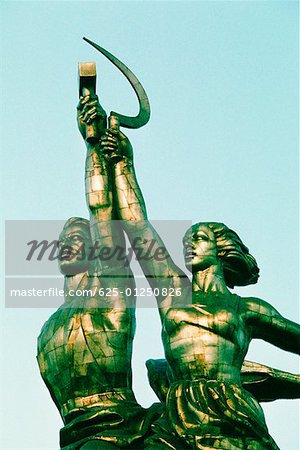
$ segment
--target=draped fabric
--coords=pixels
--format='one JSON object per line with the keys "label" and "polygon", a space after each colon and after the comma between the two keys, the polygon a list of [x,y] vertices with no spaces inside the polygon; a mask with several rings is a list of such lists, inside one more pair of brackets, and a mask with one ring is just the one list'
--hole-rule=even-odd
{"label": "draped fabric", "polygon": [[240,387],[215,380],[200,379],[191,381],[187,380],[173,383],[168,391],[166,411],[162,417],[152,425],[153,434],[147,441],[146,449],[159,449],[186,450],[190,449],[199,450],[219,449],[226,450],[244,449],[263,450],[280,450],[268,433],[262,409],[252,395]]}
{"label": "draped fabric", "polygon": [[163,406],[160,404],[154,404],[148,409],[142,408],[133,398],[129,391],[127,396],[123,394],[121,398],[117,393],[108,395],[108,401],[89,408],[84,409],[69,423],[60,430],[60,438],[61,450],[75,450],[79,449],[88,442],[93,441],[100,441],[113,444],[117,446],[117,448],[138,450],[143,448],[143,443],[146,436],[149,435],[151,424],[161,415]]}

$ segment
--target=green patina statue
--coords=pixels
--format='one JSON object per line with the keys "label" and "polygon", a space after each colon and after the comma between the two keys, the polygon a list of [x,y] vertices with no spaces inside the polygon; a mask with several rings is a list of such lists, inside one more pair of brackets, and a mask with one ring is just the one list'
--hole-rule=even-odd
{"label": "green patina statue", "polygon": [[[145,437],[149,434],[151,424],[160,414],[163,405],[155,404],[146,410],[137,403],[132,390],[132,373],[131,368],[132,344],[135,331],[135,281],[127,260],[124,233],[116,220],[117,206],[113,197],[113,185],[109,162],[99,156],[99,135],[97,140],[94,136],[106,127],[106,115],[96,99],[87,96],[80,99],[77,111],[78,126],[87,146],[85,173],[85,191],[90,220],[74,217],[66,222],[59,238],[60,252],[59,263],[61,272],[65,277],[64,293],[66,302],[45,322],[38,340],[38,362],[42,376],[61,415],[64,425],[60,433],[60,445],[63,450],[96,448],[106,450],[116,448],[131,449],[142,448]],[[82,78],[80,83],[86,94],[93,82],[93,66],[80,67]],[[104,249],[103,258],[91,257],[90,248],[95,253],[100,248]],[[130,125],[140,125],[144,117],[142,113],[142,118],[132,119]],[[89,112],[95,115],[96,120],[90,120],[85,114],[88,103]],[[83,296],[83,292],[94,292],[92,296]],[[123,255],[120,259],[120,249]]]}
{"label": "green patina statue", "polygon": [[[241,449],[254,450],[279,449],[268,432],[263,413],[258,401],[299,397],[299,377],[244,361],[251,339],[262,338],[284,350],[296,353],[300,352],[300,326],[282,317],[269,303],[254,297],[242,298],[227,289],[257,282],[259,270],[255,260],[236,233],[221,223],[201,222],[191,227],[183,238],[186,267],[192,274],[192,282],[174,263],[162,240],[147,218],[145,205],[135,174],[131,143],[119,129],[123,116],[112,113],[106,130],[106,116],[94,93],[85,91],[78,108],[79,129],[87,144],[86,191],[90,220],[74,218],[68,220],[60,237],[62,249],[60,267],[65,277],[65,303],[46,323],[39,338],[38,359],[42,376],[62,416],[65,425],[61,432],[61,448],[66,449],[105,449],[114,448],[187,450],[192,449]],[[125,249],[124,230],[132,244],[144,273],[156,295],[162,326],[162,338],[167,360],[148,363],[151,384],[162,402],[146,410],[136,402],[131,386],[131,356],[134,327],[135,298],[124,295],[126,287],[134,288],[134,279],[127,260],[116,257],[115,247]],[[87,248],[92,244],[108,249],[111,257],[80,260],[74,258],[75,249],[83,242]],[[95,287],[95,296],[88,299],[70,297],[70,289]],[[115,289],[116,296],[99,295],[100,289]],[[140,118],[145,122],[148,110],[147,104]],[[157,259],[158,250],[165,256]],[[87,139],[89,131],[94,139]]]}
{"label": "green patina statue", "polygon": [[[192,225],[183,238],[184,252],[186,267],[192,274],[192,282],[175,264],[166,249],[164,261],[154,259],[156,248],[166,248],[159,235],[147,220],[145,205],[135,174],[131,145],[122,132],[110,129],[101,137],[101,152],[109,160],[111,154],[119,154],[120,160],[111,162],[114,174],[114,183],[118,200],[118,215],[130,240],[135,242],[136,253],[145,275],[153,289],[165,294],[157,296],[162,325],[162,337],[167,361],[170,368],[171,380],[166,399],[166,413],[153,426],[153,435],[148,439],[146,448],[161,449],[278,449],[275,443],[268,433],[263,412],[257,401],[241,384],[241,373],[242,365],[252,339],[260,338],[286,351],[300,354],[300,326],[280,315],[269,303],[254,297],[243,298],[231,292],[227,287],[242,286],[257,282],[259,271],[255,260],[236,233],[222,223],[202,222]],[[153,260],[142,257],[150,251],[153,255]]]}

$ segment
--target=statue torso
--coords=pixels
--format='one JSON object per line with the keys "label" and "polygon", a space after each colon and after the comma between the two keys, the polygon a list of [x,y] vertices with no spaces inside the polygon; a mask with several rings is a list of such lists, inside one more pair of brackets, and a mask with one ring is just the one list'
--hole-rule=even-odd
{"label": "statue torso", "polygon": [[244,322],[240,307],[240,298],[236,295],[225,296],[221,294],[193,292],[192,303],[184,308],[169,308],[165,316],[162,335],[167,359],[171,367],[175,379],[195,379],[200,378],[217,379],[236,383],[240,383],[240,370],[250,342],[249,332]]}
{"label": "statue torso", "polygon": [[52,394],[59,409],[71,399],[90,396],[101,393],[110,392],[118,388],[131,388],[131,366],[132,344],[135,328],[135,312],[133,308],[120,307],[116,308],[100,307],[105,299],[97,297],[90,298],[75,298],[61,306],[49,319],[45,324],[38,339],[38,359],[42,375]]}

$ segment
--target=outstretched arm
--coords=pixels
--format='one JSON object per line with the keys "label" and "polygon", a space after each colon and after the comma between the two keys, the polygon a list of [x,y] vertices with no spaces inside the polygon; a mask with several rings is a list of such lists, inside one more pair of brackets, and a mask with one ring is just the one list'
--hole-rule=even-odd
{"label": "outstretched arm", "polygon": [[293,353],[300,354],[300,325],[283,317],[277,310],[268,303],[258,298],[251,298],[246,301],[246,319],[252,330],[252,337],[262,339],[282,349]]}
{"label": "outstretched arm", "polygon": [[[127,137],[115,127],[106,130],[101,139],[101,149],[107,156],[110,159],[113,172],[115,193],[118,218],[122,221],[123,227],[127,234],[144,273],[153,289],[159,287],[158,292],[161,294],[163,289],[176,288],[182,289],[189,285],[189,281],[185,274],[179,269],[172,259],[168,252],[162,239],[148,220],[146,210],[144,199],[137,180],[133,163],[132,148],[130,143]],[[157,298],[159,305],[165,309],[168,302],[165,295],[158,295]],[[111,153],[115,156],[110,157]]]}

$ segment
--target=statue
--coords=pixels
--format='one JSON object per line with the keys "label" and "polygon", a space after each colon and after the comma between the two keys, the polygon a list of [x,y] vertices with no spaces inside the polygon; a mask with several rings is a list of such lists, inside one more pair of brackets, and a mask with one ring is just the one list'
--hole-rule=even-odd
{"label": "statue", "polygon": [[[65,278],[64,290],[65,302],[45,323],[38,339],[38,362],[42,376],[65,424],[60,433],[60,444],[62,449],[108,450],[117,448],[134,449],[142,447],[144,438],[149,434],[150,424],[161,414],[162,405],[155,404],[147,410],[138,404],[132,390],[132,373],[131,368],[132,346],[135,329],[135,282],[127,260],[124,233],[115,219],[116,203],[113,197],[113,186],[111,182],[111,172],[108,162],[99,157],[99,134],[106,126],[106,114],[99,104],[96,96],[80,97],[77,118],[80,131],[87,147],[85,174],[86,197],[90,220],[74,217],[67,220],[59,237],[60,255],[59,259],[60,269]],[[95,76],[93,65],[80,66],[80,87],[86,94],[91,92]],[[138,118],[127,118],[130,126],[141,126],[147,117],[147,103],[144,97],[140,100],[143,108]],[[86,117],[86,106],[93,111],[93,121]],[[137,80],[127,68],[126,74],[132,82]],[[139,96],[144,89],[136,84]],[[123,124],[127,119],[123,116],[119,119]],[[124,294],[127,287],[132,295]],[[92,258],[90,250],[97,254]],[[123,255],[120,259],[120,249]]]}
{"label": "statue", "polygon": [[[165,414],[153,426],[153,435],[145,441],[147,449],[263,449],[279,449],[268,432],[262,409],[256,400],[241,384],[241,368],[251,340],[255,338],[262,339],[286,351],[300,354],[300,326],[282,316],[266,301],[252,297],[244,298],[232,293],[228,288],[257,283],[259,271],[256,261],[237,234],[222,223],[202,222],[193,225],[186,233],[183,239],[186,268],[193,274],[192,281],[176,266],[156,231],[148,221],[144,201],[136,177],[133,163],[131,143],[120,131],[113,129],[106,131],[101,140],[101,151],[108,161],[111,154],[119,154],[120,161],[111,160],[115,187],[118,198],[118,216],[130,241],[140,242],[136,254],[152,288],[159,292],[157,298],[162,324],[162,338],[171,376],[171,382],[167,393]],[[154,254],[158,248],[165,249],[165,260],[155,260]],[[154,255],[151,261],[142,256],[150,252]]]}
{"label": "statue", "polygon": [[[78,125],[87,147],[86,172],[86,196],[91,219],[72,218],[67,221],[60,237],[60,268],[65,277],[65,302],[43,327],[38,344],[38,359],[42,376],[63,418],[64,426],[61,432],[61,448],[65,450],[78,449],[112,449],[116,448],[158,450],[218,449],[279,450],[268,432],[262,409],[257,401],[299,396],[299,379],[295,376],[243,360],[253,337],[263,339],[287,351],[299,353],[300,326],[280,315],[269,303],[253,297],[242,298],[227,289],[257,282],[259,271],[256,261],[237,234],[222,223],[200,222],[187,231],[183,239],[186,267],[193,274],[192,282],[174,263],[158,233],[148,221],[144,200],[135,175],[132,147],[128,139],[119,129],[120,125],[136,128],[149,120],[150,109],[145,91],[126,66],[101,47],[86,39],[117,66],[131,82],[139,99],[140,113],[134,119],[112,112],[106,130],[106,115],[95,94],[95,66],[80,67],[81,96],[78,108]],[[156,295],[162,324],[162,336],[166,357],[163,361],[148,361],[150,382],[162,403],[146,410],[136,402],[131,385],[131,358],[135,321],[135,298],[123,294],[127,286],[134,292],[134,278],[126,258],[117,258],[116,248],[126,251],[124,231],[131,242],[144,273]],[[74,258],[81,246],[107,249],[110,256]],[[85,289],[95,292],[91,297],[73,296],[72,292]],[[268,383],[271,378],[271,386],[279,386],[280,392],[272,393]],[[256,389],[257,379],[263,387]],[[163,259],[155,256],[163,253]]]}

